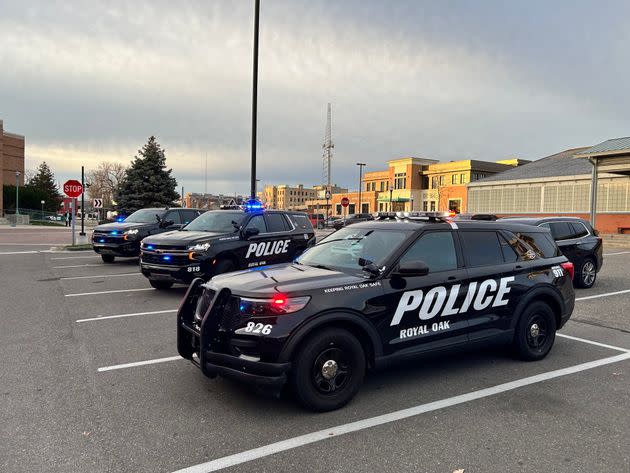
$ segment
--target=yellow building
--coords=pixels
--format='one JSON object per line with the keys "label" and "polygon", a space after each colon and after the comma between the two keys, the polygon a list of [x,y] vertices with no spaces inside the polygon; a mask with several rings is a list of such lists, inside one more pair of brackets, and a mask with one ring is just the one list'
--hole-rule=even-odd
{"label": "yellow building", "polygon": [[304,187],[301,183],[297,186],[281,185],[269,185],[265,186],[262,195],[262,203],[270,208],[292,210],[307,210],[306,201],[315,199],[317,198],[318,190],[314,188],[310,188]]}

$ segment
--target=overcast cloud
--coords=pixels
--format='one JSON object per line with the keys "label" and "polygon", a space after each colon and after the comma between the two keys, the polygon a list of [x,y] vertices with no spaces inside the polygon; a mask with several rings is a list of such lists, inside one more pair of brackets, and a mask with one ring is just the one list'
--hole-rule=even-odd
{"label": "overcast cloud", "polygon": [[[495,160],[515,156],[532,160],[561,150],[630,134],[628,79],[630,72],[629,2],[381,1],[296,1],[262,0],[259,93],[259,176],[264,183],[321,183],[321,153],[327,101],[333,103],[333,182],[356,188],[358,160],[368,163],[367,170],[383,169],[387,159],[409,155],[444,160],[469,159]],[[104,159],[128,162],[152,133],[167,150],[168,164],[187,191],[204,191],[204,159],[208,156],[208,192],[248,192],[249,172],[251,85],[252,1],[148,2],[69,2],[0,0],[0,116],[7,131],[27,135],[27,167],[33,168],[44,159],[51,164],[60,180],[77,176],[82,163],[89,169]]]}

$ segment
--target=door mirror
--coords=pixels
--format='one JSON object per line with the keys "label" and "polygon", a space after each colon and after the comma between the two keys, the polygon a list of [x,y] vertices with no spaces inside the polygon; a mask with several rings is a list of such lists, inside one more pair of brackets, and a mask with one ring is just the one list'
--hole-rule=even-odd
{"label": "door mirror", "polygon": [[250,239],[250,238],[259,234],[259,229],[254,227],[248,227],[250,228],[245,228],[242,232],[242,238],[246,240]]}
{"label": "door mirror", "polygon": [[429,274],[429,268],[424,261],[418,260],[416,261],[409,261],[401,263],[395,271],[394,274],[402,277],[409,276],[423,276]]}
{"label": "door mirror", "polygon": [[170,220],[161,220],[160,223],[160,227],[163,228],[168,228],[174,225],[174,221]]}

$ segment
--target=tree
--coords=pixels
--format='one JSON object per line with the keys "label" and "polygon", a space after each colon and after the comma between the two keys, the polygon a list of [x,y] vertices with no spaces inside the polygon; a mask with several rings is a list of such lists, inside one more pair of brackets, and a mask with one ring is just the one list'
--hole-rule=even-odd
{"label": "tree", "polygon": [[122,163],[108,162],[101,162],[96,169],[89,171],[86,176],[86,180],[88,197],[91,200],[98,198],[103,198],[103,208],[108,209],[113,208],[113,204],[114,196],[125,175],[126,168]]}
{"label": "tree", "polygon": [[51,211],[58,211],[62,198],[55,182],[54,174],[46,162],[42,162],[38,167],[34,175],[28,180],[28,187],[40,191],[42,198],[45,202],[44,209]]}
{"label": "tree", "polygon": [[165,153],[153,135],[134,158],[130,167],[126,170],[125,175],[115,194],[118,210],[124,214],[127,214],[142,208],[172,206],[179,196],[175,189],[177,188],[177,180],[171,176],[172,169],[166,169],[166,160]]}

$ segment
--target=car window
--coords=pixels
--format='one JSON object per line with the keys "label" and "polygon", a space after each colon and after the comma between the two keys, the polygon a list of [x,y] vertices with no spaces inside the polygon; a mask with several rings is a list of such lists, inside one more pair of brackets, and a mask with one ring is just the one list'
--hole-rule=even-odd
{"label": "car window", "polygon": [[[573,238],[573,230],[568,222],[549,222],[548,225],[551,231],[552,236],[556,241],[569,239]],[[544,224],[540,226],[548,226]]]}
{"label": "car window", "polygon": [[422,261],[429,267],[429,271],[433,272],[456,269],[457,267],[457,259],[453,237],[451,232],[429,232],[420,236],[401,258],[399,262]]}
{"label": "car window", "polygon": [[588,235],[589,233],[584,224],[580,222],[571,222],[570,224],[572,228],[573,232],[573,238],[581,238]]}
{"label": "car window", "polygon": [[290,214],[290,218],[297,229],[309,231],[313,231],[313,227],[307,215],[303,214]]}
{"label": "car window", "polygon": [[[518,236],[511,232],[503,230],[499,237],[503,252],[505,261],[510,262],[521,260],[530,260],[536,258],[536,254],[529,245]],[[509,252],[504,247],[504,243],[508,244],[516,256],[516,260],[512,259]],[[549,237],[549,241],[555,245],[555,244]]]}
{"label": "car window", "polygon": [[283,214],[269,213],[265,215],[267,227],[269,232],[283,232],[288,230],[284,219],[282,215]]}
{"label": "car window", "polygon": [[504,260],[504,262],[514,262],[518,261],[520,257],[516,250],[514,246],[509,243],[502,235],[498,235],[501,248]]}
{"label": "car window", "polygon": [[524,232],[520,233],[517,233],[517,237],[522,240],[535,252],[538,257],[547,258],[559,256],[560,252],[555,242],[550,234],[546,232]]}
{"label": "car window", "polygon": [[172,223],[174,224],[180,224],[182,223],[180,215],[178,211],[170,211],[164,216],[165,220],[174,222]]}
{"label": "car window", "polygon": [[464,244],[466,260],[470,266],[487,266],[500,264],[504,263],[503,251],[500,244],[497,233],[493,231],[462,231],[460,234]]}
{"label": "car window", "polygon": [[246,226],[246,229],[253,228],[257,228],[259,231],[259,233],[266,233],[267,231],[264,219],[262,215],[256,215],[251,218]]}

